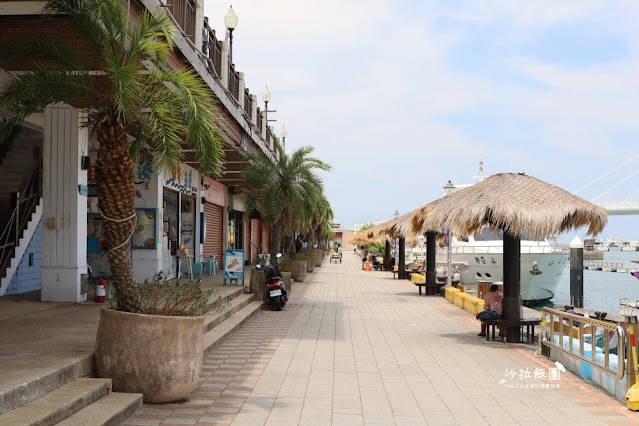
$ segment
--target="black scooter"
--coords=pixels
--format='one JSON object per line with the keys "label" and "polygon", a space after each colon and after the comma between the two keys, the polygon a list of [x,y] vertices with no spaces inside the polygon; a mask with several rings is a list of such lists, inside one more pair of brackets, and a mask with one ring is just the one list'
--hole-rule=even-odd
{"label": "black scooter", "polygon": [[[287,292],[281,274],[278,270],[278,265],[277,261],[273,264],[267,265],[264,269],[266,280],[266,296],[269,303],[276,311],[281,311],[287,301]],[[261,265],[257,264],[256,268],[261,270]],[[281,253],[278,253],[277,258],[281,258]]]}

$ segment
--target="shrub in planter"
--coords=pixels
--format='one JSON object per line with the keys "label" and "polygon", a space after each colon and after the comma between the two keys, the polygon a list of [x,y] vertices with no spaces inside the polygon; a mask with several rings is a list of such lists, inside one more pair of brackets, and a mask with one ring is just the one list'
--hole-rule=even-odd
{"label": "shrub in planter", "polygon": [[317,250],[313,252],[313,257],[315,262],[315,266],[317,267],[321,267],[322,262],[324,258],[324,252],[322,251]]}
{"label": "shrub in planter", "polygon": [[311,274],[314,270],[315,266],[315,262],[314,257],[310,254],[301,254],[303,255],[298,255],[294,258],[297,260],[306,261],[307,263],[307,272]]}
{"label": "shrub in planter", "polygon": [[187,398],[197,386],[203,360],[203,315],[213,295],[213,291],[202,291],[199,281],[166,281],[158,274],[152,280],[126,289],[127,293],[118,296],[139,302],[138,312],[121,312],[117,306],[102,309],[96,340],[95,362],[98,376],[112,379],[113,391],[142,393],[146,402],[160,403],[176,401]]}

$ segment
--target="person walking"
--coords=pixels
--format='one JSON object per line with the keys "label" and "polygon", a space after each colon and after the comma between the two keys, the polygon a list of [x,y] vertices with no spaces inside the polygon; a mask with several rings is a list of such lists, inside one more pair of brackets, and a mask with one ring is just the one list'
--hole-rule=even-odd
{"label": "person walking", "polygon": [[361,258],[362,262],[362,269],[365,269],[365,265],[367,257],[367,250],[366,246],[361,246],[360,251]]}

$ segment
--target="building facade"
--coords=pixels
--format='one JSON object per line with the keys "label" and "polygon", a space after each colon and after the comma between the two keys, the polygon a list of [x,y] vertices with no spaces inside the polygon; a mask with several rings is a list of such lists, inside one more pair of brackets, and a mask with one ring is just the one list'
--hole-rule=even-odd
{"label": "building facade", "polygon": [[[186,254],[196,262],[213,259],[221,263],[225,248],[244,249],[249,260],[269,251],[269,231],[260,218],[246,211],[243,196],[240,192],[241,172],[246,165],[244,153],[260,151],[275,160],[277,153],[267,123],[254,95],[245,86],[244,74],[236,71],[229,59],[227,42],[219,40],[202,12],[203,0],[191,0],[166,6],[158,0],[132,1],[128,7],[133,20],[144,10],[170,14],[177,28],[176,47],[170,59],[172,68],[193,68],[210,89],[211,100],[218,106],[217,118],[224,143],[225,156],[221,175],[215,179],[198,174],[199,164],[187,153],[175,173],[154,169],[150,153],[143,153],[135,167],[136,222],[131,239],[133,270],[136,281],[142,282],[159,272],[170,278],[186,273],[186,263],[179,260],[177,254]],[[77,302],[86,300],[88,276],[109,278],[110,272],[102,232],[102,217],[97,208],[97,194],[92,166],[96,159],[98,145],[95,137],[83,124],[87,112],[64,105],[50,105],[43,111],[32,115],[0,148],[0,178],[6,183],[0,192],[0,296],[40,290],[43,301]],[[41,11],[44,1],[13,1],[0,4],[0,43],[3,35],[63,32],[60,23],[43,19]],[[0,70],[0,87],[15,70]]]}

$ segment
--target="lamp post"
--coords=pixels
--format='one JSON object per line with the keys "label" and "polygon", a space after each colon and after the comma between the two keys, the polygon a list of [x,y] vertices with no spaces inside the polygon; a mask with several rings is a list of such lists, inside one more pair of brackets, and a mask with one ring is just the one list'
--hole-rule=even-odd
{"label": "lamp post", "polygon": [[267,127],[267,132],[268,130],[268,103],[270,102],[271,98],[271,92],[269,91],[268,86],[266,86],[262,94],[262,98],[264,102],[265,106],[264,110],[265,114],[265,120]]}
{"label": "lamp post", "polygon": [[[448,236],[447,259],[447,285],[449,288],[452,284],[452,252],[451,248],[452,244],[452,234],[448,228],[447,232]],[[443,188],[445,197],[455,192],[456,187],[452,183],[450,179]]]}
{"label": "lamp post", "polygon": [[282,145],[284,151],[285,149],[285,140],[287,136],[287,131],[284,125],[281,130],[280,135],[282,139]]}
{"label": "lamp post", "polygon": [[[398,261],[398,257],[399,249],[397,238],[395,238],[395,265],[397,266],[399,265]],[[393,215],[393,218],[396,219],[400,216],[400,214],[397,209],[396,211]]]}
{"label": "lamp post", "polygon": [[230,62],[233,63],[233,46],[232,48],[233,42],[233,31],[237,26],[238,22],[238,18],[234,11],[231,5],[228,11],[224,18],[224,22],[226,27],[229,34],[229,54]]}

